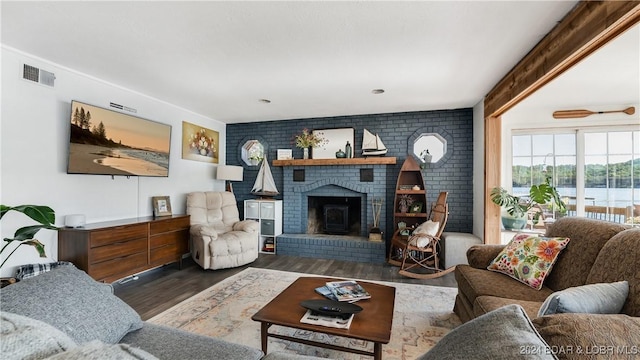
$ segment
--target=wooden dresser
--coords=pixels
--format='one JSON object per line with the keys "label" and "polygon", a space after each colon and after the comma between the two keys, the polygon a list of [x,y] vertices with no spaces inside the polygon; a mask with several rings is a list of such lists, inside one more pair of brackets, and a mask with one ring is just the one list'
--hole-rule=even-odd
{"label": "wooden dresser", "polygon": [[59,228],[58,233],[58,257],[60,261],[70,261],[77,267],[85,271],[96,280],[109,283],[136,273],[169,263],[182,261],[182,256],[189,252],[189,234],[190,220],[189,215],[175,215],[157,218],[146,217],[126,219],[88,224],[81,228]]}

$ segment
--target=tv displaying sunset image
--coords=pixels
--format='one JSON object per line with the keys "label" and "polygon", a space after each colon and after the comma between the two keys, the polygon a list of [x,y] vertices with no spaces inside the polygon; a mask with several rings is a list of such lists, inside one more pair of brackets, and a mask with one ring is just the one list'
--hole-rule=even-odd
{"label": "tv displaying sunset image", "polygon": [[147,176],[168,177],[169,159],[171,132],[171,126],[130,115],[72,100],[71,107],[69,155],[68,160],[68,173],[134,176]]}

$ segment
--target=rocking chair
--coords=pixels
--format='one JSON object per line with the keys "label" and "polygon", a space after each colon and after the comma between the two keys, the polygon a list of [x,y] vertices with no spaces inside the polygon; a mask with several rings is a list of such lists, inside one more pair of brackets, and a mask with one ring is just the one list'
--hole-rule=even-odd
{"label": "rocking chair", "polygon": [[445,269],[441,269],[439,256],[440,246],[440,237],[445,228],[448,217],[448,205],[446,202],[448,192],[441,192],[436,203],[433,206],[430,212],[429,220],[416,228],[413,233],[407,240],[403,250],[399,273],[404,276],[420,279],[430,279],[439,277],[451,272],[455,269],[455,266]]}

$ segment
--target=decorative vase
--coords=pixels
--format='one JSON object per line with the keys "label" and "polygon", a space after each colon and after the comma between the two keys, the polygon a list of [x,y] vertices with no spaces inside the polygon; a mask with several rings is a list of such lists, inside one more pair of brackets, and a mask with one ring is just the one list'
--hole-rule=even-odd
{"label": "decorative vase", "polygon": [[345,155],[346,158],[351,158],[352,156],[352,147],[348,140],[345,148],[346,157]]}
{"label": "decorative vase", "polygon": [[348,157],[347,154],[341,150],[341,149],[337,151],[335,155],[337,159],[338,158],[343,158]]}
{"label": "decorative vase", "polygon": [[307,148],[303,148],[303,159],[309,159],[309,149]]}

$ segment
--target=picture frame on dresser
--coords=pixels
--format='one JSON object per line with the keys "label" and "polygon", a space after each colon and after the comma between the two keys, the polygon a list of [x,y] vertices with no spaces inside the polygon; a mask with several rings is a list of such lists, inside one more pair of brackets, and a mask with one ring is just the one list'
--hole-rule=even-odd
{"label": "picture frame on dresser", "polygon": [[153,215],[154,217],[171,216],[172,212],[170,200],[170,196],[153,196],[152,199]]}

